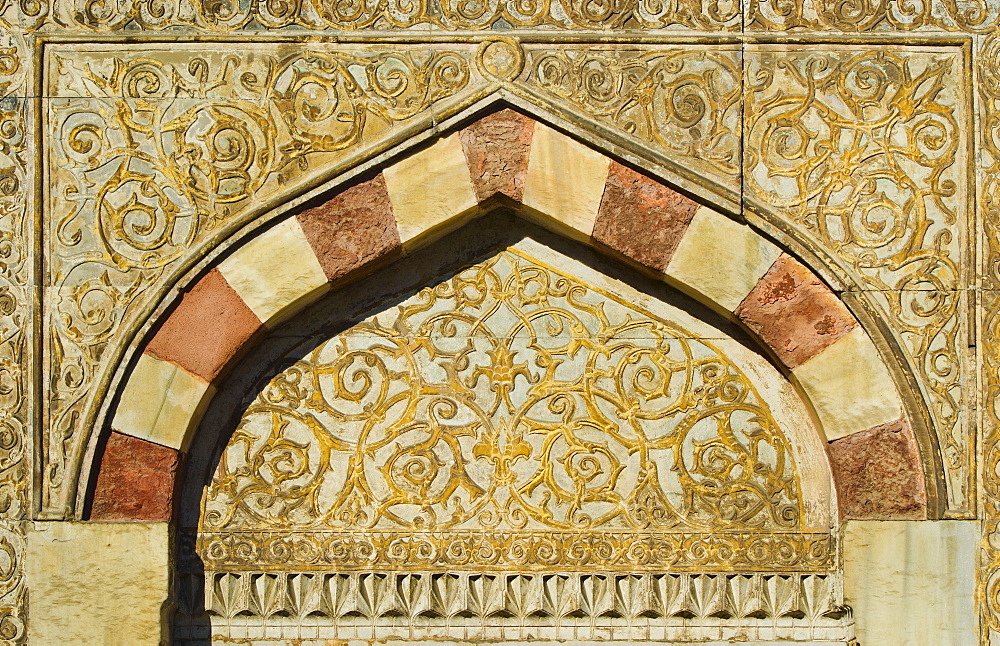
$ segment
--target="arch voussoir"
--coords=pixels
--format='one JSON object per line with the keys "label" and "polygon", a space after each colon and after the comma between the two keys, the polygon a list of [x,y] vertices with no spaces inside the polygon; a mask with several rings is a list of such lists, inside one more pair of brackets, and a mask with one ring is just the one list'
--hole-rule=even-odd
{"label": "arch voussoir", "polygon": [[[508,109],[488,115],[387,166],[375,175],[313,202],[241,245],[202,277],[158,327],[124,386],[93,494],[93,513],[143,519],[144,483],[153,483],[157,501],[172,490],[176,464],[163,457],[151,471],[130,470],[121,464],[131,454],[157,454],[141,441],[176,452],[183,451],[224,370],[261,330],[277,325],[346,276],[417,248],[480,212],[497,196],[519,204],[524,215],[636,263],[751,329],[806,393],[825,436],[837,486],[845,500],[840,509],[846,517],[912,517],[926,513],[925,479],[898,389],[871,338],[837,296],[805,266],[755,230],[535,120]],[[853,455],[876,455],[886,469],[866,472],[852,466]],[[113,512],[105,512],[109,498],[123,499]]]}

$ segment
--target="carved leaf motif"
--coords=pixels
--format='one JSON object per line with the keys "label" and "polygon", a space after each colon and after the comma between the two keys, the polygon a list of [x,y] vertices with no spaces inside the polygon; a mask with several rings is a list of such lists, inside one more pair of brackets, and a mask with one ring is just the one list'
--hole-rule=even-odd
{"label": "carved leaf motif", "polygon": [[[552,540],[543,531],[696,532],[763,530],[786,532],[802,527],[798,484],[786,439],[747,377],[710,342],[510,249],[433,286],[321,343],[306,357],[272,378],[245,410],[206,495],[201,531],[221,536],[271,531],[349,532],[386,532],[385,558],[441,559],[444,546],[473,531],[512,532],[510,544],[497,543],[500,560],[554,560],[562,548],[546,547]],[[585,562],[621,553],[620,538],[610,538],[606,548],[592,544]]]}

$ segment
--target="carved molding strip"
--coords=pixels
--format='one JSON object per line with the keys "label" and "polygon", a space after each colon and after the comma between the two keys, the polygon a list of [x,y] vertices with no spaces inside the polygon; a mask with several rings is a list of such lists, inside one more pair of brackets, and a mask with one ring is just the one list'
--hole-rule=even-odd
{"label": "carved molding strip", "polygon": [[30,461],[32,369],[33,359],[31,348],[34,327],[31,266],[33,239],[33,156],[29,115],[30,48],[26,39],[15,32],[4,32],[0,37],[0,641],[13,644],[23,643],[26,637],[26,589],[23,566],[25,540],[22,520],[28,517],[32,470]]}
{"label": "carved molding strip", "polygon": [[981,456],[983,529],[978,576],[982,641],[992,643],[1000,638],[1000,411],[997,406],[1000,399],[1000,37],[995,35],[982,42],[978,63],[979,81],[977,88],[980,102],[979,169],[980,210],[985,244],[979,307],[981,318],[982,381],[981,385],[983,420]]}
{"label": "carved molding strip", "polygon": [[819,574],[663,573],[531,573],[505,574],[493,572],[468,573],[384,572],[351,573],[249,572],[210,572],[205,575],[181,575],[180,624],[191,622],[201,614],[229,619],[282,616],[294,618],[344,619],[347,626],[355,616],[371,628],[371,622],[397,617],[431,626],[442,618],[485,620],[492,626],[538,618],[585,619],[587,624],[598,618],[698,619],[725,618],[727,627],[785,618],[835,624],[849,612],[843,605],[837,577]]}
{"label": "carved molding strip", "polygon": [[728,32],[741,30],[870,33],[940,31],[987,33],[1000,23],[1000,8],[988,0],[756,0],[746,3],[712,0],[599,0],[535,0],[525,3],[512,0],[493,0],[476,4],[450,0],[421,0],[409,3],[398,0],[355,0],[339,3],[328,0],[293,0],[286,2],[241,3],[200,0],[118,0],[102,3],[79,0],[10,0],[0,7],[0,16],[23,29],[84,33],[103,33],[126,30],[154,32],[179,29],[219,33],[259,30],[387,31],[418,27],[439,31],[517,29],[568,30],[692,30],[712,32]]}
{"label": "carved molding strip", "polygon": [[233,570],[250,567],[261,570],[287,570],[291,561],[298,568],[329,570],[367,570],[389,567],[406,571],[439,567],[451,570],[480,570],[517,571],[540,567],[549,570],[566,570],[699,571],[716,569],[777,572],[796,571],[830,571],[836,566],[836,540],[828,533],[751,533],[741,532],[689,533],[568,532],[307,532],[269,532],[231,531],[199,534],[196,550],[207,568]]}

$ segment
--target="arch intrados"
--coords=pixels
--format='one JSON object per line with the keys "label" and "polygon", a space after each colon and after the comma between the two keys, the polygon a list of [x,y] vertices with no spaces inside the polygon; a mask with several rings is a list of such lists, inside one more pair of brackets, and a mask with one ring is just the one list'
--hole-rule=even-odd
{"label": "arch intrados", "polygon": [[[402,250],[412,250],[433,239],[444,231],[454,227],[459,223],[477,214],[481,214],[484,210],[498,201],[503,202],[523,204],[524,200],[518,201],[509,195],[505,195],[501,192],[499,197],[494,196],[483,199],[473,198],[472,202],[466,205],[466,208],[455,209],[428,227],[414,235],[410,235],[403,240]],[[523,211],[544,225],[579,239],[590,240],[592,231],[588,232],[575,225],[572,220],[572,213],[569,217],[564,213],[547,213],[545,208],[537,208],[537,205],[526,204],[522,206]],[[404,167],[408,164],[412,164],[412,160],[418,158],[422,155],[429,159],[432,155],[439,162],[439,147],[442,141],[459,137],[458,133],[453,134],[443,138],[429,148],[418,152],[386,168],[383,173],[379,173],[376,177],[383,177],[385,172],[393,172],[392,168]],[[757,234],[752,232],[750,228],[733,222],[726,216],[700,205],[699,210],[715,214],[707,217],[722,218],[716,222],[729,221],[733,227],[742,227],[746,231],[751,233],[754,240],[763,241],[759,244],[771,247],[780,255],[781,251],[769,241]],[[624,258],[630,262],[633,266],[637,266],[648,272],[657,272],[634,258],[628,258],[628,253],[623,253],[612,245],[607,245],[606,241],[596,240],[596,246],[620,259]],[[284,222],[288,222],[290,218],[272,220],[272,224],[277,221],[276,226],[266,230],[258,229],[254,230],[252,237],[243,237],[240,247],[234,247],[230,257],[237,255],[251,240],[255,240],[273,230]],[[558,141],[557,145],[570,146],[576,146],[582,149],[587,148],[543,124],[540,127],[550,134],[546,135]],[[696,294],[702,298],[706,298],[704,293],[674,276],[667,275],[667,279],[683,289]],[[634,173],[629,167],[622,165],[601,154],[590,149],[590,155],[604,159],[604,163],[609,167],[614,164],[623,169],[626,173],[630,171]],[[935,477],[927,478],[929,498],[933,501],[936,497],[936,492],[931,490],[939,479]],[[922,451],[925,455],[924,462],[933,464],[935,455],[929,461],[926,455],[929,442],[927,438],[921,438]],[[715,307],[732,315],[734,307],[727,308],[716,302]],[[349,274],[335,276],[334,282],[350,279]],[[786,253],[785,255],[794,263],[805,268],[803,265]],[[858,325],[859,330],[864,331],[866,321],[862,320]],[[282,312],[281,317],[288,316],[294,308]],[[365,182],[364,181],[353,185],[344,190],[349,190]],[[870,345],[871,340],[866,331],[864,335]],[[125,380],[126,384],[120,391],[126,390],[128,380]],[[533,139],[528,145],[529,150],[534,143]],[[161,317],[157,325],[160,325],[165,317]],[[599,188],[604,191],[604,180]],[[177,448],[182,448],[186,441],[181,443]],[[523,168],[523,172],[528,172],[528,168]],[[523,166],[528,167],[527,159]],[[91,465],[88,470],[94,471]],[[673,191],[668,186],[664,188]],[[832,293],[822,285],[827,292]],[[595,221],[598,214],[594,214]],[[358,266],[355,270],[362,270]],[[474,193],[476,187],[472,187]],[[385,261],[384,256],[380,260]],[[932,504],[932,515],[934,505]],[[664,186],[661,182],[659,186]],[[845,307],[845,311],[850,311]]]}

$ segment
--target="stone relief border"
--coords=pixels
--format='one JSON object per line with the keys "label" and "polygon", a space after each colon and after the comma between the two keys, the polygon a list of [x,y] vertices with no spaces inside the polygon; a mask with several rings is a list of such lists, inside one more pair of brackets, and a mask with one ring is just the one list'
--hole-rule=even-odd
{"label": "stone relief border", "polygon": [[[95,34],[125,27],[152,31],[184,25],[198,31],[283,28],[297,22],[293,20],[272,28],[253,21],[201,24],[187,16],[199,13],[193,4],[179,3],[177,12],[163,11],[160,5],[117,3],[85,7],[80,3],[36,3],[26,1],[6,4],[0,11],[6,25],[4,31],[2,129],[3,181],[0,185],[3,263],[1,268],[5,282],[1,312],[5,319],[2,342],[5,354],[2,395],[18,406],[5,408],[4,422],[14,428],[8,435],[5,430],[3,449],[10,446],[4,485],[13,494],[4,518],[16,520],[27,517],[29,485],[26,481],[29,437],[32,432],[32,412],[24,408],[21,393],[33,392],[31,363],[34,326],[39,324],[31,305],[33,301],[31,269],[34,251],[22,242],[31,239],[35,224],[27,215],[32,213],[36,170],[28,157],[34,116],[29,112],[34,91],[32,67],[36,58],[28,34],[48,32]],[[837,3],[814,1],[788,3],[752,2],[741,21],[750,29],[804,33],[816,31],[843,32],[854,38],[867,38],[861,34],[954,32],[987,35],[1000,24],[999,7],[985,0],[970,1]],[[978,124],[982,139],[977,184],[987,223],[994,218],[997,170],[996,141],[997,104],[995,82],[998,65],[995,37],[976,37]],[[989,520],[984,524],[983,554],[987,569],[980,588],[984,603],[983,624],[996,630],[1000,623],[1000,604],[997,600],[995,575],[1000,562],[1000,542],[994,538],[1000,505],[994,479],[1000,422],[988,399],[983,402],[984,488],[982,504]],[[984,356],[983,393],[992,398],[1000,388],[995,346],[995,315],[992,308],[983,308],[979,339]],[[990,304],[998,281],[990,269],[1000,249],[1000,243],[987,233],[983,255],[986,269],[981,287],[982,305]],[[16,565],[9,568],[18,593],[3,599],[21,599],[24,594]],[[12,641],[23,633],[16,610],[12,616]],[[13,554],[17,554],[17,524],[5,519],[10,525]]]}

